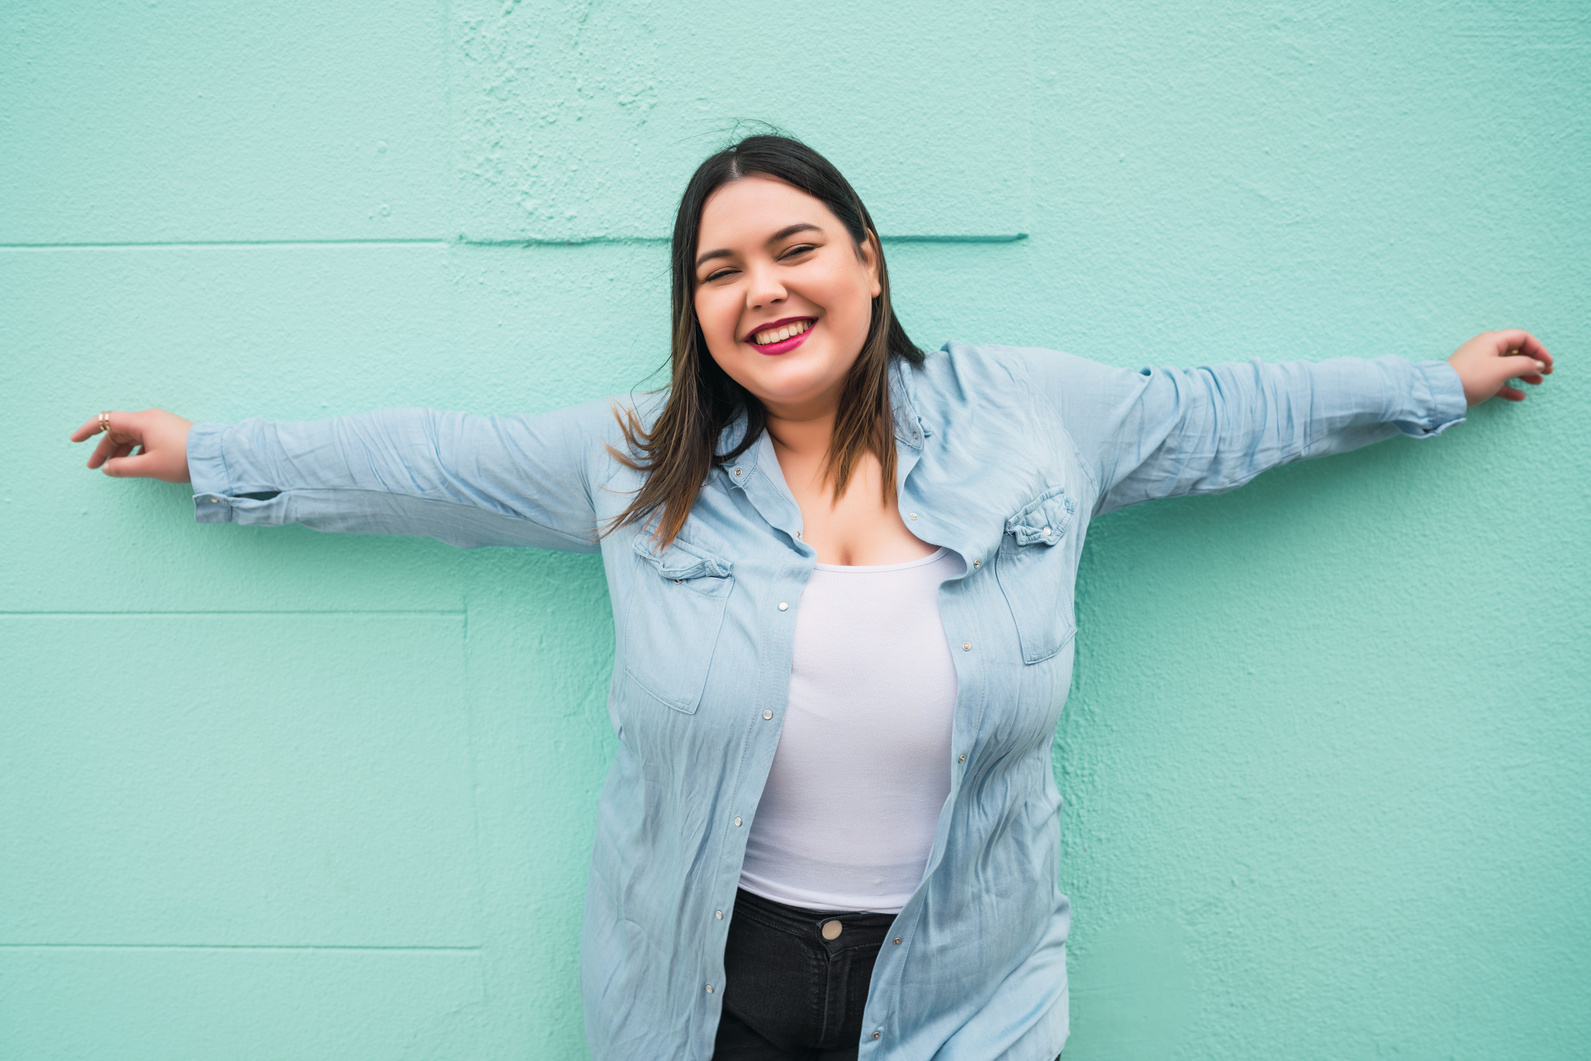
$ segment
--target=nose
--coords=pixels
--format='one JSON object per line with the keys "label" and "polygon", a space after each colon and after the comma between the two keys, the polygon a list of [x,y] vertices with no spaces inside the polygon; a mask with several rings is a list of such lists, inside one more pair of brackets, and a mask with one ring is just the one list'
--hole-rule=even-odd
{"label": "nose", "polygon": [[748,267],[746,294],[746,304],[748,309],[756,309],[782,302],[787,296],[787,292],[774,269],[765,263]]}

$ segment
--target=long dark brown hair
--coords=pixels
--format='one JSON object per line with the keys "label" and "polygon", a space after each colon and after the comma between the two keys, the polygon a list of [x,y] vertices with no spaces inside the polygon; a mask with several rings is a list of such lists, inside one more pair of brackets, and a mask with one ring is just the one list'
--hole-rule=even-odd
{"label": "long dark brown hair", "polygon": [[[757,174],[777,178],[821,201],[845,227],[858,249],[869,245],[877,258],[880,293],[872,299],[870,326],[864,344],[846,379],[827,456],[827,473],[837,500],[844,492],[860,458],[870,450],[880,461],[885,502],[893,497],[896,467],[888,371],[894,357],[921,364],[924,355],[909,339],[892,311],[887,268],[871,217],[851,185],[828,160],[802,142],[785,136],[753,135],[705,159],[688,182],[676,216],[671,245],[672,301],[671,382],[664,407],[648,431],[633,409],[615,410],[630,453],[609,447],[617,460],[647,474],[634,499],[604,533],[645,519],[661,508],[655,538],[665,546],[677,536],[714,465],[734,460],[758,440],[767,422],[762,402],[728,376],[710,355],[694,308],[695,263],[702,210],[708,197],[722,185]],[[743,411],[747,418],[747,431],[731,451],[715,453],[721,432]]]}

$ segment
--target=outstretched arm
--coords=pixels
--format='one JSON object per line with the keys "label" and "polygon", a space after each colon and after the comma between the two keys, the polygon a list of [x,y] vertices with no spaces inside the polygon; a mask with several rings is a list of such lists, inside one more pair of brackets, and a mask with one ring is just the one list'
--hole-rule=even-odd
{"label": "outstretched arm", "polygon": [[1465,409],[1500,393],[1509,400],[1522,400],[1523,392],[1506,385],[1514,377],[1536,385],[1552,370],[1552,358],[1538,340],[1521,330],[1487,332],[1463,344],[1447,361],[1410,362],[1394,355],[1375,359],[1343,358],[1320,362],[1267,363],[1258,360],[1188,369],[1148,368],[1132,371],[1048,351],[1022,351],[1031,382],[1053,402],[1097,485],[1096,513],[1162,497],[1219,492],[1238,487],[1268,468],[1295,460],[1343,452],[1399,434],[1427,438],[1462,420]]}
{"label": "outstretched arm", "polygon": [[88,462],[111,475],[193,482],[199,521],[268,524],[301,523],[319,530],[430,536],[459,546],[522,545],[577,551],[595,551],[597,530],[595,492],[613,466],[603,447],[614,432],[611,408],[607,402],[592,402],[538,416],[485,417],[420,409],[397,410],[302,423],[249,420],[235,425],[195,424],[166,411],[116,412],[88,421],[71,437],[80,442],[109,427]]}

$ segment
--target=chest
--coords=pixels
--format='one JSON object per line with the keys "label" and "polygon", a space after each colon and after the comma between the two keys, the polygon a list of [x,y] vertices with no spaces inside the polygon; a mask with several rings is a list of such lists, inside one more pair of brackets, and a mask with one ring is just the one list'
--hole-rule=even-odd
{"label": "chest", "polygon": [[887,565],[917,560],[932,554],[936,547],[915,535],[900,511],[893,491],[884,492],[882,462],[872,453],[863,454],[842,492],[835,494],[825,460],[776,450],[779,470],[801,514],[800,538],[815,551],[817,563],[847,566]]}
{"label": "chest", "polygon": [[[1091,496],[1069,441],[1054,422],[1017,405],[982,416],[943,423],[914,446],[901,442],[898,498],[883,502],[876,470],[853,485],[839,503],[783,473],[770,443],[753,448],[742,461],[714,471],[675,542],[659,548],[642,527],[632,536],[613,535],[604,544],[617,627],[620,666],[612,703],[669,740],[702,728],[682,725],[684,717],[741,717],[749,689],[771,689],[781,701],[790,678],[792,640],[803,591],[816,563],[859,565],[904,562],[946,546],[964,561],[963,575],[944,584],[939,599],[962,694],[1003,705],[1057,703],[1069,680],[1073,584]],[[778,722],[778,703],[757,713],[752,721]]]}

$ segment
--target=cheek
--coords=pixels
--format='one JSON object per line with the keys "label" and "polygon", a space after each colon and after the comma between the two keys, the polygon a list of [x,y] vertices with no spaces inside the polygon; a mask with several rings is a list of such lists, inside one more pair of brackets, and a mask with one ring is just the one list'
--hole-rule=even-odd
{"label": "cheek", "polygon": [[704,332],[709,331],[711,326],[711,311],[710,300],[706,298],[702,292],[698,291],[693,295],[692,304],[698,321]]}
{"label": "cheek", "polygon": [[732,342],[739,319],[738,304],[733,297],[726,297],[724,292],[707,290],[696,292],[693,304],[703,332],[715,344],[725,338]]}
{"label": "cheek", "polygon": [[692,302],[707,345],[707,354],[732,378],[736,378],[733,370],[736,350],[735,328],[738,322],[738,315],[731,310],[727,312],[722,305],[715,306],[711,293],[699,292]]}
{"label": "cheek", "polygon": [[834,311],[831,315],[837,318],[844,331],[859,341],[864,338],[871,323],[872,311],[871,299],[865,276],[859,279],[847,276],[844,281],[836,285],[831,295],[830,304]]}

